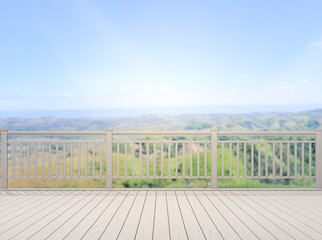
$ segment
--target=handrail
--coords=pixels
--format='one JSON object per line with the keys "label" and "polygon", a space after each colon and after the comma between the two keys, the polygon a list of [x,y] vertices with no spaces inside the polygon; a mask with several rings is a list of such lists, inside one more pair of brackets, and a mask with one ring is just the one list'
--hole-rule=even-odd
{"label": "handrail", "polygon": [[[316,133],[313,131],[218,131],[218,136],[315,136]],[[23,136],[21,135],[28,136],[105,136],[105,131],[8,131],[8,136]],[[149,132],[139,131],[141,132],[135,131],[113,131],[113,136],[210,136],[212,131],[153,131]]]}

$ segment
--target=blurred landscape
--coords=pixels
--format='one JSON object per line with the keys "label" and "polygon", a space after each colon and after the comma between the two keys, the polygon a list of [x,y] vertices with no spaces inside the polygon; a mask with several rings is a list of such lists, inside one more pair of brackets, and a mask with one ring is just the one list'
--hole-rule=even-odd
{"label": "blurred landscape", "polygon": [[[1,128],[7,128],[11,131],[95,131],[111,128],[117,131],[168,131],[183,130],[206,131],[212,128],[216,128],[220,130],[254,131],[258,130],[263,131],[269,130],[274,131],[312,131],[318,128],[322,125],[322,109],[299,112],[294,113],[280,112],[254,113],[236,114],[193,114],[171,115],[147,115],[113,118],[56,118],[52,117],[34,118],[0,118],[0,124]],[[31,187],[58,187],[62,188],[79,187],[105,187],[105,179],[9,179],[9,186],[17,188],[22,187],[26,188]],[[219,179],[218,182],[219,187],[315,187],[314,179],[283,179],[279,180],[261,179]],[[123,187],[209,187],[209,180],[189,179],[121,179],[113,181],[114,187],[122,188]],[[229,151],[228,146],[225,146],[225,173],[228,174],[229,157],[228,155]],[[174,174],[175,168],[174,149],[171,149],[171,173]],[[120,158],[121,172],[124,171],[123,165],[124,165],[125,154],[121,149]],[[182,174],[183,160],[181,155],[178,160],[179,162],[179,167],[178,171]],[[192,157],[193,161],[193,169],[196,169],[197,154],[195,152]],[[233,160],[232,172],[236,173],[236,161]],[[95,154],[95,165],[99,166],[99,156]],[[272,154],[271,145],[269,148],[269,161],[271,164]],[[116,167],[116,149],[114,149],[113,161]],[[210,151],[209,149],[207,155],[208,166],[210,166]],[[242,161],[240,164],[240,174],[242,174],[244,167]],[[276,164],[279,165],[278,150],[276,153]],[[234,145],[233,150],[234,155],[232,159],[236,159],[236,150]],[[291,164],[294,165],[294,155],[291,155]],[[187,171],[189,167],[189,160],[187,157],[186,162]],[[221,164],[219,161],[218,166],[218,171],[221,171]],[[142,171],[146,172],[146,166],[142,165]],[[268,171],[272,172],[272,166],[270,163]],[[218,159],[221,159],[220,150],[218,150]],[[166,161],[163,169],[169,168]],[[68,163],[70,162],[70,153],[67,157]],[[158,163],[157,171],[160,171],[160,163]],[[308,169],[307,160],[304,167]],[[104,172],[106,168],[105,163],[103,163]],[[292,144],[291,152],[295,151]],[[113,169],[114,176],[116,174],[115,168]],[[48,164],[46,163],[45,169],[48,169]],[[13,172],[12,171],[9,164],[9,172]],[[127,171],[131,172],[131,165]],[[246,171],[250,173],[249,166]],[[104,159],[107,153],[103,153]],[[131,159],[130,153],[127,159]],[[38,167],[40,172],[41,167],[40,164]],[[255,156],[255,163],[257,160],[257,156]],[[24,173],[26,170],[26,166],[24,166]],[[200,157],[203,159],[203,152]],[[179,145],[179,155],[181,150]],[[145,158],[146,148],[143,158]],[[137,165],[139,160],[135,160]],[[44,156],[47,160],[48,155]],[[16,173],[20,170],[15,169]],[[265,154],[262,148],[262,154]],[[254,170],[257,171],[256,165]],[[255,153],[257,149],[255,145]],[[74,159],[76,165],[76,159]]]}
{"label": "blurred landscape", "polygon": [[61,118],[53,117],[31,118],[14,117],[8,118],[0,118],[0,128],[7,128],[11,131],[74,131],[91,130],[96,131],[111,128],[118,131],[124,131],[135,130],[139,131],[150,130],[164,131],[187,130],[202,130],[212,128],[217,128],[220,130],[233,130],[244,131],[254,130],[299,131],[314,130],[322,125],[322,108],[310,111],[294,112],[268,112],[264,113],[260,112],[255,113],[233,114],[224,113],[204,114],[156,115],[155,114],[123,117],[111,118],[70,117]]}

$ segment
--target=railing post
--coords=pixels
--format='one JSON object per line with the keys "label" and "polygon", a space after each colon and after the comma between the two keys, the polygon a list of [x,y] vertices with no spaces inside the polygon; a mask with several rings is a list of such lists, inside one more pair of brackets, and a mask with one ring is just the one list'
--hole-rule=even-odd
{"label": "railing post", "polygon": [[211,129],[211,188],[217,188],[217,150],[218,134],[218,130],[216,129]]}
{"label": "railing post", "polygon": [[316,163],[315,172],[316,180],[316,188],[318,189],[322,189],[322,129],[317,129],[315,130],[316,136],[316,147],[315,145],[316,153]]}
{"label": "railing post", "polygon": [[1,133],[1,189],[8,189],[8,129],[0,129]]}
{"label": "railing post", "polygon": [[111,129],[106,129],[106,137],[107,151],[106,168],[106,188],[111,189],[112,187],[113,170],[112,157],[113,153],[112,144],[113,130]]}

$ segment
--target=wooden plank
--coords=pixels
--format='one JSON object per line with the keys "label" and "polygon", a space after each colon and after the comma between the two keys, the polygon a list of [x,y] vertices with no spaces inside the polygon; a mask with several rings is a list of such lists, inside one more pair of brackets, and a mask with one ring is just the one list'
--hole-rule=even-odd
{"label": "wooden plank", "polygon": [[203,232],[206,239],[223,239],[222,235],[219,232],[217,227],[209,216],[197,197],[196,198],[195,192],[190,191],[186,191],[184,192],[193,211],[198,221],[199,225]]}
{"label": "wooden plank", "polygon": [[248,228],[246,224],[241,221],[235,213],[230,210],[227,206],[210,191],[206,191],[202,192],[196,191],[196,195],[217,227],[219,231],[224,239],[258,239],[256,235]]}
{"label": "wooden plank", "polygon": [[182,191],[176,191],[176,195],[178,203],[180,208],[188,238],[191,239],[206,239],[204,234],[194,213],[184,192]]}
{"label": "wooden plank", "polygon": [[[127,218],[133,206],[137,196],[138,192],[134,191],[130,191],[132,192],[129,192],[122,204],[112,219],[106,227],[104,231],[99,238],[104,239],[108,239],[110,240],[117,239],[119,235],[123,225]],[[90,239],[85,236],[84,239]]]}
{"label": "wooden plank", "polygon": [[[212,193],[207,191],[201,192],[203,191],[195,191],[196,196],[198,199],[200,203],[206,211],[209,217],[210,217],[214,224],[217,228],[221,236],[225,239],[241,239],[234,228],[232,227],[235,225],[232,225],[224,218],[230,215],[225,212],[229,209],[225,208],[218,207],[218,205],[214,203],[209,199],[209,195],[213,196],[214,197]],[[251,238],[251,235],[251,234],[245,235],[250,237],[246,239],[256,239],[258,238]],[[227,214],[223,215],[222,212]],[[243,230],[242,226],[240,229]],[[234,222],[234,218],[232,221]]]}
{"label": "wooden plank", "polygon": [[271,209],[261,205],[261,203],[256,201],[257,200],[251,198],[254,194],[253,192],[245,191],[238,191],[233,193],[236,195],[242,200],[250,206],[254,208],[260,214],[269,220],[277,225],[277,226],[290,235],[295,239],[301,240],[304,239],[310,239],[310,238],[298,229],[293,226],[287,221],[285,219],[278,216],[273,212],[272,213]]}
{"label": "wooden plank", "polygon": [[70,231],[66,234],[67,235],[63,238],[67,240],[81,239],[86,233],[95,223],[101,216],[107,212],[107,210],[116,197],[118,196],[119,192],[113,192],[115,191],[111,192],[107,192],[106,194],[107,194],[103,201],[100,202],[86,217],[82,219],[80,223],[73,228],[70,228]]}
{"label": "wooden plank", "polygon": [[20,234],[27,239],[43,239],[52,233],[59,225],[60,220],[63,218],[67,218],[70,214],[72,215],[88,201],[88,198],[85,198],[92,192],[81,192],[76,194],[78,195],[73,194],[70,199],[67,200],[67,202],[61,204],[56,208],[50,209],[50,214],[46,214],[42,217],[37,221],[27,228]]}
{"label": "wooden plank", "polygon": [[[263,194],[260,196],[264,196],[266,201],[270,203],[274,204],[274,206],[280,209],[295,218],[309,226],[314,228],[315,229],[322,229],[322,217],[317,216],[308,212],[293,204],[293,202],[284,202],[283,198],[282,200],[279,195],[271,195],[270,193],[266,193],[261,191],[259,193]],[[318,230],[322,235],[322,230]]]}
{"label": "wooden plank", "polygon": [[[113,218],[117,212],[119,208],[125,199],[129,192],[120,192],[115,198],[112,202],[102,213],[95,221],[87,230],[87,232],[83,235],[81,239],[99,239],[100,237],[103,233],[107,226]],[[78,239],[73,235],[69,235],[69,239]]]}
{"label": "wooden plank", "polygon": [[246,211],[238,206],[235,202],[231,201],[229,197],[230,195],[223,192],[215,192],[214,194],[223,202],[225,202],[225,205],[235,213],[241,221],[245,223],[250,230],[260,239],[275,239],[275,237],[268,231],[251,217]]}
{"label": "wooden plank", "polygon": [[169,226],[171,239],[188,239],[182,217],[180,209],[177,200],[176,195],[174,191],[168,191],[167,190],[166,195],[168,206],[169,222]]}
{"label": "wooden plank", "polygon": [[240,198],[239,197],[234,191],[230,191],[232,192],[226,192],[229,199],[233,202],[240,208],[244,211],[259,224],[268,231],[272,235],[277,239],[294,239],[293,237],[281,229],[278,225],[271,221],[250,205]]}
{"label": "wooden plank", "polygon": [[19,210],[20,207],[27,206],[32,202],[43,198],[47,195],[49,195],[50,194],[46,191],[41,195],[38,194],[35,196],[32,191],[27,191],[29,192],[24,194],[20,193],[15,196],[0,196],[0,212],[1,216],[4,216],[11,213],[12,212]]}
{"label": "wooden plank", "polygon": [[[297,201],[297,196],[293,195],[289,195],[287,196],[284,194],[280,193],[277,191],[272,193],[278,193],[278,199],[282,201],[279,202],[284,203],[292,203],[294,209],[297,210],[299,209],[304,210],[305,214],[311,214],[316,216],[319,222],[322,222],[322,212],[318,210],[311,207],[308,201],[304,202]],[[322,197],[321,200],[322,202]],[[274,196],[275,198],[275,195]]]}
{"label": "wooden plank", "polygon": [[30,234],[28,236],[28,231],[30,227],[35,226],[36,223],[40,221],[45,217],[52,213],[56,209],[63,205],[65,203],[73,199],[77,194],[72,194],[68,197],[69,193],[65,193],[60,195],[58,194],[50,199],[46,201],[46,205],[44,208],[38,206],[34,207],[26,214],[20,215],[19,221],[15,220],[15,225],[10,228],[7,228],[7,231],[2,235],[0,235],[1,238],[6,239],[12,238],[17,239],[25,239],[33,233],[32,231],[29,231]]}
{"label": "wooden plank", "polygon": [[136,233],[140,219],[144,206],[147,194],[147,191],[139,191],[134,202],[130,212],[129,213],[123,225],[119,235],[117,239],[122,239],[126,240],[135,238]]}
{"label": "wooden plank", "polygon": [[155,191],[148,191],[145,202],[143,210],[141,214],[140,220],[138,226],[136,234],[135,239],[139,240],[144,239],[152,239],[153,235],[154,219],[155,213],[156,193]]}
{"label": "wooden plank", "polygon": [[258,193],[251,196],[248,196],[253,199],[267,209],[269,209],[272,213],[288,222],[291,225],[302,232],[302,233],[306,235],[310,238],[317,239],[322,239],[322,234],[319,233],[315,230],[300,221],[296,219],[292,216],[288,214],[284,211],[282,211],[273,204],[268,202],[262,197],[261,197]]}
{"label": "wooden plank", "polygon": [[0,225],[7,223],[11,221],[15,221],[20,216],[25,214],[29,211],[35,207],[39,207],[46,203],[47,200],[54,197],[52,196],[48,196],[48,194],[44,193],[43,195],[39,196],[34,196],[30,198],[25,198],[23,202],[18,203],[11,205],[5,206],[5,208],[4,209],[0,209],[1,215],[0,221]]}
{"label": "wooden plank", "polygon": [[167,202],[166,198],[165,191],[157,191],[156,198],[155,212],[154,219],[153,239],[162,239],[160,240],[170,239],[169,225],[168,218]]}
{"label": "wooden plank", "polygon": [[[73,215],[67,220],[64,223],[62,220],[60,226],[47,237],[47,239],[53,239],[53,240],[57,239],[61,239],[65,238],[70,232],[72,228],[73,229],[78,225],[79,225],[81,221],[95,209],[102,201],[106,199],[106,197],[109,192],[99,192],[97,195],[92,198],[90,198],[91,200],[82,208],[77,213]],[[87,197],[88,198],[92,196]]]}

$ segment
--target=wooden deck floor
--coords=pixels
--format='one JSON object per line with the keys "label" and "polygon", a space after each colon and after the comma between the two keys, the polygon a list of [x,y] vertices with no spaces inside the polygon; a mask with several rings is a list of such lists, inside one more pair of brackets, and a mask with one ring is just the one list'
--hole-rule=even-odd
{"label": "wooden deck floor", "polygon": [[117,191],[29,191],[0,191],[0,239],[76,239],[128,239],[229,239],[322,239],[322,191],[248,191],[227,190],[213,191],[205,190],[185,191],[181,190],[177,191]]}

